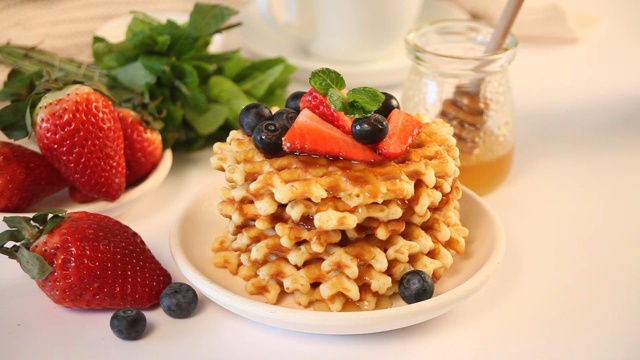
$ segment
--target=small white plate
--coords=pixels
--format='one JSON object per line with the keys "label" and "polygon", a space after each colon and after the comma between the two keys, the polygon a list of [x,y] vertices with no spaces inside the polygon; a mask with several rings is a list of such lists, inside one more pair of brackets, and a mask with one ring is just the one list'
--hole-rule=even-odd
{"label": "small white plate", "polygon": [[[369,62],[347,63],[337,63],[330,60],[314,57],[304,50],[303,45],[299,40],[292,38],[284,38],[261,17],[255,5],[251,4],[243,8],[239,15],[242,25],[234,30],[241,39],[241,48],[258,57],[283,57],[299,69],[293,74],[293,79],[307,84],[310,73],[317,68],[330,67],[341,73],[345,78],[349,87],[367,86],[378,87],[397,85],[405,80],[411,63],[403,47],[403,39],[398,39],[398,51],[383,59]],[[454,4],[445,1],[426,0],[417,23],[424,23],[446,19],[467,19],[471,16],[465,11]]]}
{"label": "small white plate", "polygon": [[454,258],[453,265],[436,285],[434,298],[407,306],[396,294],[393,307],[382,310],[332,313],[305,309],[296,304],[290,296],[276,305],[267,304],[262,297],[248,295],[244,290],[244,280],[232,275],[225,269],[216,268],[212,263],[212,254],[210,247],[214,237],[222,233],[229,221],[218,214],[219,191],[225,182],[221,174],[215,182],[200,192],[184,210],[170,236],[170,247],[173,258],[185,277],[207,297],[228,310],[255,321],[276,327],[303,332],[326,334],[364,334],[396,329],[420,323],[445,313],[474,294],[484,285],[501,262],[505,251],[505,239],[502,225],[497,217],[478,195],[464,188],[460,205],[462,220],[470,232],[465,253]]}
{"label": "small white plate", "polygon": [[[126,30],[133,16],[132,14],[128,14],[113,19],[103,24],[97,28],[94,34],[104,38],[113,43],[123,41],[126,37]],[[161,21],[165,21],[170,19],[180,24],[187,22],[189,19],[189,14],[184,12],[148,12],[147,14]],[[211,44],[208,49],[211,52],[218,52],[223,50],[223,34],[220,33],[213,36]]]}
{"label": "small white plate", "polygon": [[[135,186],[128,188],[122,196],[114,202],[110,202],[98,200],[89,203],[81,204],[74,201],[68,196],[68,189],[65,189],[44,199],[31,207],[24,212],[18,213],[10,213],[0,212],[0,220],[5,216],[30,216],[39,211],[52,208],[59,208],[69,211],[85,211],[104,214],[109,216],[116,217],[135,202],[141,199],[145,195],[160,185],[166,178],[171,168],[173,160],[173,155],[171,150],[167,149],[156,167],[143,182]],[[4,226],[4,223],[0,222],[0,227]]]}

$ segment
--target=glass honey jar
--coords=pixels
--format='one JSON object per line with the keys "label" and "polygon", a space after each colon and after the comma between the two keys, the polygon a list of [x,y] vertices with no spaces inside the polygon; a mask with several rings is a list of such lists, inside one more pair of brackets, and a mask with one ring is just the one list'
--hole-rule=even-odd
{"label": "glass honey jar", "polygon": [[495,52],[484,53],[494,28],[478,22],[465,20],[452,20],[420,25],[410,30],[405,39],[408,54],[413,63],[404,86],[401,103],[404,110],[413,113],[420,113],[428,119],[441,118],[452,126],[460,153],[460,182],[478,194],[485,194],[493,190],[507,178],[512,164],[514,149],[513,122],[514,113],[513,98],[508,73],[508,69],[516,54],[517,40],[511,33],[506,39],[502,48]]}

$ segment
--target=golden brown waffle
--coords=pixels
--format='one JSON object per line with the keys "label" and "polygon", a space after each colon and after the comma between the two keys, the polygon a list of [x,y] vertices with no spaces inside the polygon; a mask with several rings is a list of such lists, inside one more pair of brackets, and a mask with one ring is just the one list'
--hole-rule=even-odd
{"label": "golden brown waffle", "polygon": [[212,168],[224,172],[227,186],[222,189],[218,209],[223,216],[229,219],[229,225],[224,234],[215,238],[212,246],[214,266],[225,268],[246,280],[245,290],[250,294],[264,296],[269,303],[277,303],[282,294],[292,294],[297,304],[321,310],[341,311],[354,308],[368,310],[390,305],[389,297],[398,291],[398,281],[405,272],[414,269],[423,270],[437,281],[452,264],[454,255],[463,253],[468,232],[461,224],[457,205],[462,192],[458,180],[458,154],[452,128],[440,119],[427,124],[404,154],[398,160],[375,163],[362,163],[322,157],[290,155],[268,159],[255,148],[250,138],[240,131],[232,131],[226,142],[216,143],[213,148]]}

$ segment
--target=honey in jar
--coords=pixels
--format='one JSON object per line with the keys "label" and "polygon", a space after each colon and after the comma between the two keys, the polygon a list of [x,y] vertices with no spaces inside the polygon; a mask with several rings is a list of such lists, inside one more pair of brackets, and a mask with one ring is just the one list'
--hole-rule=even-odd
{"label": "honey in jar", "polygon": [[417,26],[406,35],[406,46],[413,64],[403,90],[402,105],[406,111],[423,114],[426,119],[441,118],[452,126],[460,153],[460,179],[462,184],[479,194],[485,194],[495,189],[507,178],[512,164],[514,150],[512,125],[514,116],[513,99],[508,76],[508,67],[515,56],[517,41],[513,35],[509,36],[500,50],[492,53],[484,53],[493,31],[491,27],[474,21],[452,20]]}

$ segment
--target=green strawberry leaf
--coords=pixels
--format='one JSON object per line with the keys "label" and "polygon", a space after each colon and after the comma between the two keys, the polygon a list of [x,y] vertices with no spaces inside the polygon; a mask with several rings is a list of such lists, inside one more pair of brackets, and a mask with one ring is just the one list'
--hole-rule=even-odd
{"label": "green strawberry leaf", "polygon": [[37,254],[32,252],[25,247],[19,246],[16,255],[16,259],[22,268],[32,279],[36,280],[40,280],[44,279],[47,275],[53,271],[53,269],[41,256]]}
{"label": "green strawberry leaf", "polygon": [[19,243],[25,240],[23,235],[19,230],[13,229],[11,230],[7,230],[0,233],[0,248],[4,247],[7,243],[11,242],[15,243]]}

